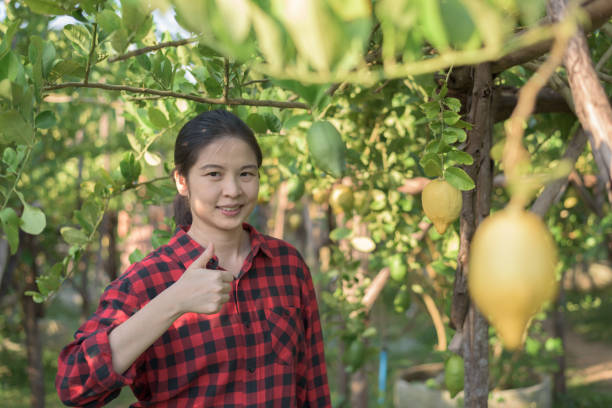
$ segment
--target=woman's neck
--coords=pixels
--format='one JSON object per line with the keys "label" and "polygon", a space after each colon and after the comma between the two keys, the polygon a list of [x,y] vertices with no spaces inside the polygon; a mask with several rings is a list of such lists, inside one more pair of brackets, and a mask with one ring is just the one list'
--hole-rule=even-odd
{"label": "woman's neck", "polygon": [[207,247],[211,241],[214,245],[214,253],[219,259],[221,264],[226,263],[233,263],[238,260],[242,260],[246,255],[250,248],[250,241],[248,232],[241,227],[235,230],[227,231],[206,228],[193,223],[188,232],[191,237],[203,247]]}

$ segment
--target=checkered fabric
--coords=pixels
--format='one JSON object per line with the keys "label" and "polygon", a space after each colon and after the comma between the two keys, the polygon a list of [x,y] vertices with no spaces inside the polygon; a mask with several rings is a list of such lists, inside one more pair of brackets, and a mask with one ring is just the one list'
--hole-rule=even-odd
{"label": "checkered fabric", "polygon": [[[203,248],[188,235],[185,227],[180,228],[168,244],[155,250],[141,261],[132,265],[124,274],[108,286],[101,297],[97,312],[76,331],[74,341],[65,347],[60,354],[56,385],[61,400],[67,405],[93,407],[102,406],[117,396],[122,386],[129,385],[138,400],[132,407],[331,407],[327,378],[322,335],[316,298],[309,270],[297,250],[283,241],[262,235],[249,225],[243,224],[251,239],[251,251],[234,283],[230,300],[219,313],[212,315],[189,313],[183,315],[121,375],[113,371],[108,337],[110,332],[163,290],[173,284],[190,264],[203,252]],[[214,269],[219,261],[214,256],[206,267]]]}

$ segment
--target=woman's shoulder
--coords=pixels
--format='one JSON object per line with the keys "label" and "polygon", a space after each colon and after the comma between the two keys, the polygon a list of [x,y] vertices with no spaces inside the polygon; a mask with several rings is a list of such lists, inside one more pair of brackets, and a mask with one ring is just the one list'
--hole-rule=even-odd
{"label": "woman's shoulder", "polygon": [[176,258],[171,247],[166,244],[154,249],[141,259],[129,265],[127,268],[111,285],[121,290],[131,289],[140,282],[154,275],[161,273],[166,273],[180,266]]}
{"label": "woman's shoulder", "polygon": [[292,255],[297,256],[302,259],[301,253],[299,251],[295,246],[285,240],[262,234],[261,236],[270,252],[274,255]]}

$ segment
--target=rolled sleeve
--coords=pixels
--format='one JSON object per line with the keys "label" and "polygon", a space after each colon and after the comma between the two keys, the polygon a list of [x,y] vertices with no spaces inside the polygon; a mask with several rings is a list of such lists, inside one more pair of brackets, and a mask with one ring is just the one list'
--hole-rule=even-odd
{"label": "rolled sleeve", "polygon": [[132,384],[136,376],[141,359],[137,359],[124,373],[116,373],[113,369],[109,335],[112,330],[130,317],[138,307],[138,299],[129,293],[129,282],[118,280],[110,284],[102,296],[97,310],[94,315],[81,326],[75,335],[75,340],[66,346],[62,351],[58,359],[58,370],[56,378],[56,388],[60,398],[68,406],[101,406],[117,396],[123,386]]}

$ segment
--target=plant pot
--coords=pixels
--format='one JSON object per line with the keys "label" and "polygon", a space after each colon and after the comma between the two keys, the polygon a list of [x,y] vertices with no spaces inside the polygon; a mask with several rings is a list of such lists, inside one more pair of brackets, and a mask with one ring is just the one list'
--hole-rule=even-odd
{"label": "plant pot", "polygon": [[[426,382],[433,379],[434,384],[443,385],[443,363],[435,363],[415,366],[400,372],[394,385],[394,408],[410,408],[414,407],[425,408],[450,408],[463,407],[463,392],[458,393],[453,399],[447,390],[428,386]],[[541,377],[541,381],[533,386],[513,389],[492,391],[489,396],[488,408],[552,408],[552,384],[549,377]]]}

